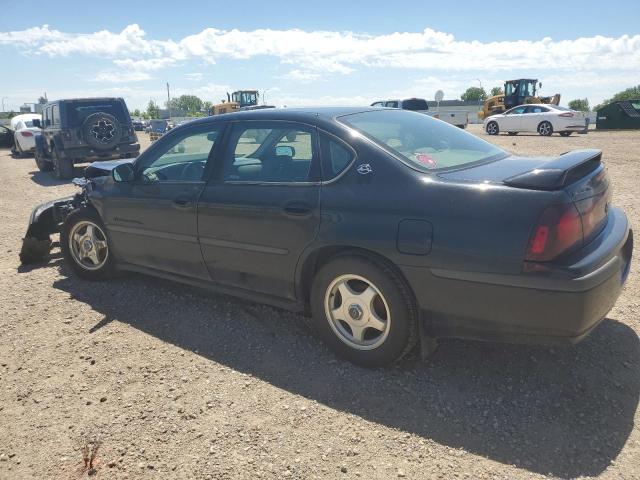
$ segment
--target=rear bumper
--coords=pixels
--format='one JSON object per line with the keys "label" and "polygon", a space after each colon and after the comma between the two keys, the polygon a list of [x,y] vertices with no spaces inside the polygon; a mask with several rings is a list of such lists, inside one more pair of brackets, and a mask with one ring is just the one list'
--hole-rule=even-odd
{"label": "rear bumper", "polygon": [[571,264],[550,268],[546,271],[533,274],[505,275],[438,270],[413,267],[401,267],[415,292],[428,333],[436,337],[451,337],[523,343],[554,344],[578,342],[591,332],[613,307],[620,294],[629,269],[633,245],[633,235],[623,211],[613,208],[605,231],[585,249],[587,253]]}
{"label": "rear bumper", "polygon": [[77,163],[81,163],[95,161],[109,160],[127,158],[134,158],[139,154],[140,148],[140,143],[132,143],[130,144],[122,144],[117,146],[111,150],[102,151],[93,149],[89,147],[64,148],[62,151],[67,158],[73,158]]}

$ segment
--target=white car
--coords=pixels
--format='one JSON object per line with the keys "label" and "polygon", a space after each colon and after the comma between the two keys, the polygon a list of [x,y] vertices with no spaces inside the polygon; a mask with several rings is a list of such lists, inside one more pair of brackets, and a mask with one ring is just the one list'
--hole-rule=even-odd
{"label": "white car", "polygon": [[41,114],[23,114],[15,116],[11,120],[11,130],[14,130],[15,153],[21,156],[28,152],[33,152],[35,149],[35,137],[41,134],[41,129],[33,125],[33,120],[37,119],[41,121]]}
{"label": "white car", "polygon": [[493,115],[484,119],[484,128],[486,133],[490,135],[496,135],[502,132],[506,132],[510,135],[515,135],[520,132],[536,132],[544,136],[549,136],[556,132],[563,136],[568,136],[572,133],[585,131],[588,123],[584,113],[556,105],[538,104],[530,104],[515,107],[501,114]]}

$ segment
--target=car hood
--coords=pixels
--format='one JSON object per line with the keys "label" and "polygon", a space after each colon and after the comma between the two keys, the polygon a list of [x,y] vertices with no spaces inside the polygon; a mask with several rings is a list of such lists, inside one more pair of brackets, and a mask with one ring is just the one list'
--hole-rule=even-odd
{"label": "car hood", "polygon": [[111,171],[116,167],[121,164],[126,163],[133,163],[134,159],[119,159],[121,160],[100,161],[91,163],[84,171],[84,178],[94,178],[103,176],[107,176],[111,175]]}

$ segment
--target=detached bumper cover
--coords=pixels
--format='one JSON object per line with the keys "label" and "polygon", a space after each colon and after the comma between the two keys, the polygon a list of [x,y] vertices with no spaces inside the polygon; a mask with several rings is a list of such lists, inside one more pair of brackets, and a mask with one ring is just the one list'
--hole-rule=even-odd
{"label": "detached bumper cover", "polygon": [[543,272],[517,275],[504,275],[407,267],[401,267],[414,290],[429,334],[439,337],[456,337],[495,341],[550,344],[559,343],[574,343],[584,338],[610,311],[620,294],[629,271],[633,246],[633,233],[629,228],[627,218],[621,210],[611,208],[606,229],[582,253],[582,257],[566,265],[552,267]]}
{"label": "detached bumper cover", "polygon": [[49,253],[51,244],[50,235],[60,231],[60,226],[64,219],[62,216],[62,208],[72,209],[74,204],[77,200],[77,196],[71,196],[43,203],[34,208],[30,216],[27,231],[24,238],[20,253],[20,257],[21,263],[26,264],[41,260]]}

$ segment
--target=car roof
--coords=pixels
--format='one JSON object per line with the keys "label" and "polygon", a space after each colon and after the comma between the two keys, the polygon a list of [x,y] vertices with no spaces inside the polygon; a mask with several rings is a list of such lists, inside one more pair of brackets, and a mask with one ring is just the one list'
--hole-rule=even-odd
{"label": "car roof", "polygon": [[71,98],[59,99],[51,101],[44,105],[45,107],[54,104],[64,102],[90,101],[123,101],[122,97],[85,97],[83,98]]}
{"label": "car roof", "polygon": [[301,122],[322,121],[331,121],[339,116],[346,115],[368,111],[379,111],[379,108],[373,108],[369,106],[341,106],[339,107],[314,107],[292,108],[274,108],[234,112],[211,116],[191,121],[190,125],[221,121],[258,120],[284,120]]}

